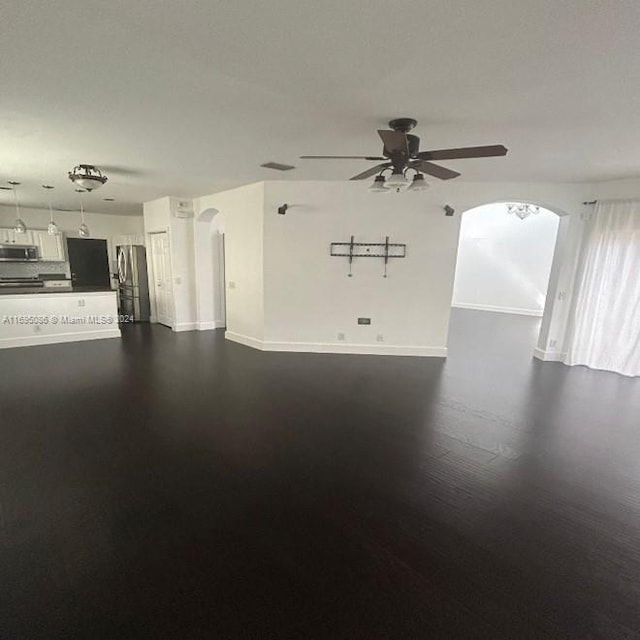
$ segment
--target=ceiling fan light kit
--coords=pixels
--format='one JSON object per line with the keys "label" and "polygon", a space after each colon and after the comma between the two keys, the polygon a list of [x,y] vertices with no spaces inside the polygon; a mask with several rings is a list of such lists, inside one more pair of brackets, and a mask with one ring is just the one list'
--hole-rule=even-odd
{"label": "ceiling fan light kit", "polygon": [[99,168],[88,164],[79,164],[71,171],[68,174],[69,179],[77,186],[82,188],[83,190],[90,191],[94,190],[105,184],[108,180],[107,176],[102,174]]}
{"label": "ceiling fan light kit", "polygon": [[374,180],[369,187],[369,190],[372,192],[387,193],[391,191],[386,185],[386,179],[383,175],[379,175],[374,178]]}
{"label": "ceiling fan light kit", "polygon": [[429,187],[429,185],[425,179],[423,174],[419,173],[416,173],[413,178],[412,182],[407,188],[407,190],[413,192],[426,191]]}
{"label": "ceiling fan light kit", "polygon": [[299,156],[303,159],[360,159],[370,161],[382,162],[350,178],[352,180],[362,180],[377,175],[381,177],[383,172],[390,169],[392,173],[385,183],[376,177],[370,187],[370,191],[381,192],[388,187],[401,191],[408,183],[406,173],[408,169],[413,169],[416,173],[409,188],[413,191],[422,191],[428,187],[424,174],[443,180],[455,179],[460,173],[431,162],[435,160],[451,160],[505,156],[508,151],[503,145],[493,145],[420,151],[420,137],[410,133],[418,124],[414,118],[397,118],[389,121],[390,130],[377,130],[383,144],[382,156]]}

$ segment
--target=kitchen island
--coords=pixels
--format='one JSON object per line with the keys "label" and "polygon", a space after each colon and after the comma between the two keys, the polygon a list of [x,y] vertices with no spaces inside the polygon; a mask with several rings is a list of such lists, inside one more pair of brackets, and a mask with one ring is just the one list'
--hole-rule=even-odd
{"label": "kitchen island", "polygon": [[75,290],[70,291],[27,293],[13,293],[0,295],[0,348],[6,348],[109,338],[120,338],[117,292],[112,290]]}

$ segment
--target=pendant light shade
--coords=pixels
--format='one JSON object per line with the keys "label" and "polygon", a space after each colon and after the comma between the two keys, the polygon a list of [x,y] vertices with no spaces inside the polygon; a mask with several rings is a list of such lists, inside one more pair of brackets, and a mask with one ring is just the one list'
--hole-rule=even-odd
{"label": "pendant light shade", "polygon": [[27,229],[26,225],[22,219],[21,220],[19,201],[17,191],[17,187],[21,184],[16,181],[11,181],[7,182],[13,187],[14,198],[16,211],[16,218],[13,229],[16,234],[22,234],[26,233]]}
{"label": "pendant light shade", "polygon": [[390,191],[386,184],[386,178],[382,175],[377,175],[374,180],[369,187],[370,192],[387,193]]}
{"label": "pendant light shade", "polygon": [[411,184],[408,186],[407,190],[413,192],[424,191],[428,189],[430,185],[426,181],[423,174],[419,173],[416,173]]}
{"label": "pendant light shade", "polygon": [[86,225],[84,212],[82,196],[81,194],[85,191],[81,189],[75,189],[79,194],[80,202],[81,224],[78,230],[79,237],[84,238],[90,238],[90,231],[88,226]]}
{"label": "pendant light shade", "polygon": [[41,185],[47,191],[48,205],[50,215],[48,224],[47,229],[49,235],[59,235],[59,230],[57,225],[53,219],[53,210],[50,196],[49,191],[55,187],[49,185]]}

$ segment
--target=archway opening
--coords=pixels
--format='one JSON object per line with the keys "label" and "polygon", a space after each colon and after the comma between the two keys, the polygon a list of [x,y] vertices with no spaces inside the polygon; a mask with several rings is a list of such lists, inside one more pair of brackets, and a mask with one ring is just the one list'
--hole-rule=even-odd
{"label": "archway opening", "polygon": [[462,217],[452,300],[452,311],[450,324],[449,349],[483,348],[493,355],[503,353],[506,357],[519,354],[530,358],[536,346],[545,309],[558,235],[560,218],[557,213],[535,203],[516,201],[484,204],[465,211]]}
{"label": "archway opening", "polygon": [[224,232],[223,217],[218,209],[210,207],[200,212],[196,217],[194,228],[194,247],[196,271],[196,297],[197,325],[200,330],[208,329],[223,328],[226,324],[225,273],[224,258]]}

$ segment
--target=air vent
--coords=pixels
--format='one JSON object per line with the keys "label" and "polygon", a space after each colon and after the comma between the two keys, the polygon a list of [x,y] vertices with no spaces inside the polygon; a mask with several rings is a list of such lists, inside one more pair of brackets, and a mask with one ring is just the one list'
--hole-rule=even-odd
{"label": "air vent", "polygon": [[263,167],[280,171],[286,171],[290,170],[295,169],[295,166],[289,165],[273,162],[268,162],[261,165],[259,165]]}

